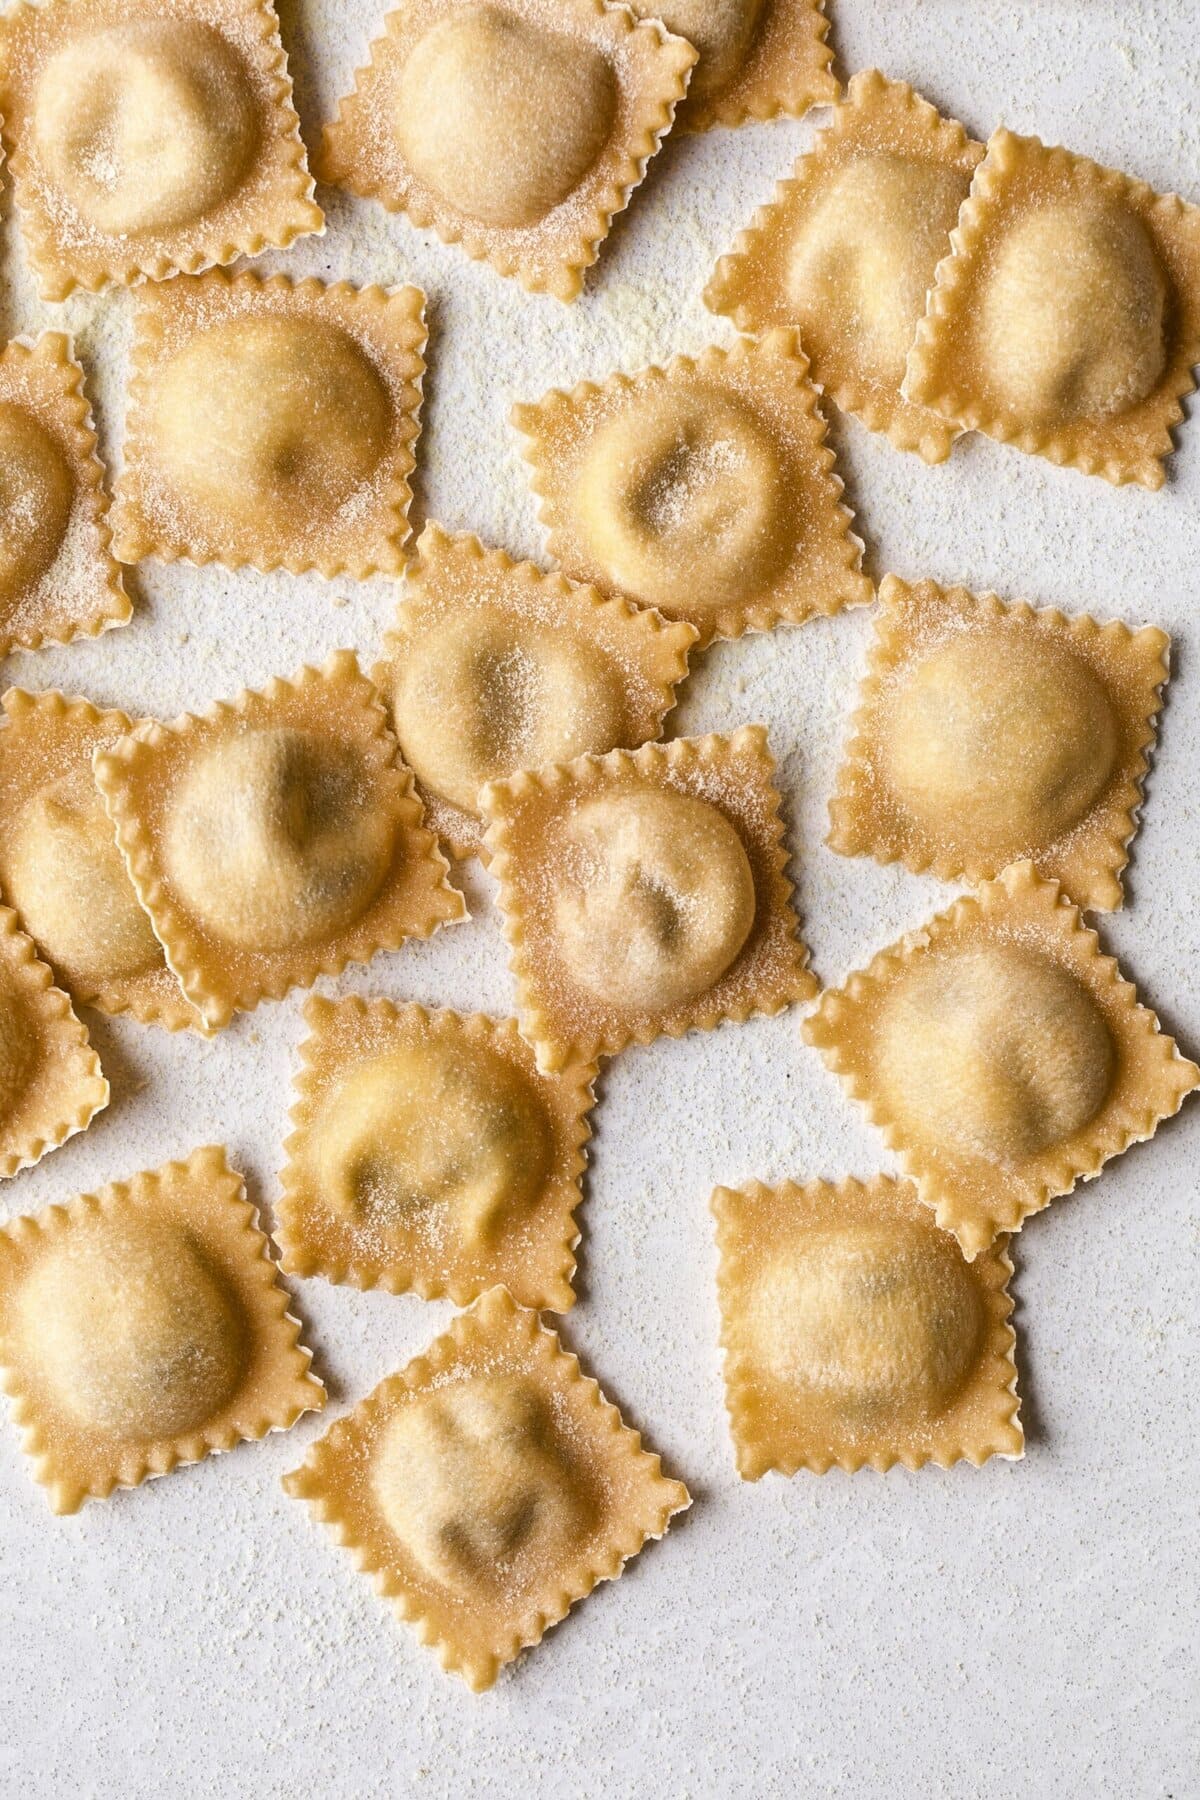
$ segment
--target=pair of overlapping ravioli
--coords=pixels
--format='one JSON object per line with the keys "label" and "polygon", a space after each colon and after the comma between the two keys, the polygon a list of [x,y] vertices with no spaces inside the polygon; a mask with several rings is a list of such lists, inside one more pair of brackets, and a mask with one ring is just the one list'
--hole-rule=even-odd
{"label": "pair of overlapping ravioli", "polygon": [[809,0],[637,0],[632,9],[607,7],[596,0],[409,0],[389,14],[367,65],[324,135],[318,169],[324,179],[377,200],[532,288],[574,300],[615,215],[626,206],[680,107],[691,128],[803,110],[836,95],[821,7]]}
{"label": "pair of overlapping ravioli", "polygon": [[382,701],[349,652],[337,652],[324,666],[167,724],[148,720],[94,755],[95,776],[134,887],[185,995],[210,1028],[225,1025],[234,1012],[285,992],[464,916],[463,898],[447,881],[448,866],[425,826],[410,772],[399,759]]}
{"label": "pair of overlapping ravioli", "polygon": [[0,1178],[6,1178],[35,1162],[86,1126],[108,1104],[109,1088],[85,1027],[75,1015],[67,994],[53,985],[52,969],[38,957],[33,941],[21,930],[15,912],[0,905]]}
{"label": "pair of overlapping ravioli", "polygon": [[861,570],[862,545],[854,535],[804,355],[794,333],[781,331],[694,358],[681,356],[662,366],[546,394],[538,403],[514,407],[513,422],[522,435],[551,555],[569,575],[691,623],[704,643],[836,611],[872,598],[872,586]]}
{"label": "pair of overlapping ravioli", "polygon": [[518,774],[485,787],[481,795],[490,868],[497,881],[517,987],[522,1035],[536,1048],[538,1069],[554,1074],[637,1043],[778,1010],[811,996],[816,986],[796,930],[773,766],[762,727],[745,727],[734,734],[656,744]]}
{"label": "pair of overlapping ravioli", "polygon": [[0,98],[18,205],[43,296],[58,301],[79,286],[89,289],[221,264],[321,229],[324,217],[314,200],[277,22],[268,0],[51,0],[44,5],[17,4],[0,26]]}
{"label": "pair of overlapping ravioli", "polygon": [[526,769],[657,737],[688,664],[688,653],[698,634],[693,627],[572,582],[482,546],[472,535],[451,536],[430,523],[421,536],[383,661],[374,672],[375,683],[391,701],[393,726],[406,760],[417,776],[430,824],[455,855],[470,855],[482,846],[478,794],[487,781]]}
{"label": "pair of overlapping ravioli", "polygon": [[955,1235],[970,1259],[1135,1143],[1147,1139],[1200,1083],[1200,1069],[1180,1054],[1055,881],[1042,879],[1029,862],[1021,862],[877,956],[839,988],[827,990],[803,1029],[884,1135],[941,1226]]}
{"label": "pair of overlapping ravioli", "polygon": [[128,563],[150,556],[270,570],[363,576],[402,568],[427,335],[422,292],[410,286],[392,290],[218,271],[142,288],[138,294],[124,468],[117,484],[114,515],[117,555]]}
{"label": "pair of overlapping ravioli", "polygon": [[720,260],[705,293],[706,304],[750,333],[794,326],[811,361],[814,381],[838,407],[932,462],[947,457],[956,429],[934,412],[901,397],[906,363],[938,264],[950,251],[950,237],[983,151],[955,120],[944,119],[908,86],[869,70],[855,76],[828,126],[727,255]]}
{"label": "pair of overlapping ravioli", "polygon": [[1003,1239],[968,1262],[952,1235],[940,1229],[910,1183],[879,1176],[871,1180],[717,1188],[712,1198],[720,1255],[719,1283],[727,1401],[739,1470],[749,1480],[769,1471],[887,1469],[899,1462],[910,1468],[1023,1454],[1008,1284],[1013,1268]]}
{"label": "pair of overlapping ravioli", "polygon": [[132,609],[111,550],[103,469],[96,452],[96,436],[84,387],[84,374],[64,333],[46,332],[32,343],[11,342],[0,355],[0,655],[91,636],[128,621]]}
{"label": "pair of overlapping ravioli", "polygon": [[874,643],[830,813],[832,847],[972,883],[995,877],[1010,862],[1029,857],[1084,907],[1109,909],[1121,904],[1121,882],[1167,668],[1168,637],[1161,631],[1013,604],[924,581],[913,586],[889,575],[881,584]]}
{"label": "pair of overlapping ravioli", "polygon": [[1200,208],[1068,152],[1000,129],[991,138],[954,233],[953,253],[941,264],[908,364],[904,393],[962,429],[976,428],[1022,449],[1112,480],[1159,488],[1165,479],[1164,465],[1200,353]]}
{"label": "pair of overlapping ravioli", "polygon": [[390,1377],[322,1439],[285,1483],[289,1494],[308,1501],[402,1619],[476,1692],[492,1685],[502,1667],[539,1639],[601,1581],[618,1577],[625,1563],[690,1503],[685,1486],[662,1475],[660,1463],[534,1313],[517,1306],[504,1288],[494,1288],[405,1369]]}
{"label": "pair of overlapping ravioli", "polygon": [[812,360],[814,378],[839,406],[933,462],[944,459],[956,434],[972,428],[1112,481],[1158,487],[1200,350],[1200,209],[1068,152],[999,129],[983,148],[903,85],[870,70],[855,78],[831,125],[719,264],[705,294],[708,305],[751,333],[794,324]]}
{"label": "pair of overlapping ravioli", "polygon": [[0,1375],[37,1473],[57,1513],[75,1512],[83,1503],[275,1429],[287,1429],[303,1412],[324,1405],[324,1388],[311,1373],[287,1293],[278,1282],[241,1176],[229,1168],[222,1149],[208,1146],[177,1162],[0,1228]]}
{"label": "pair of overlapping ravioli", "polygon": [[596,1067],[577,1064],[560,1074],[542,1076],[514,1021],[353,998],[337,1003],[313,996],[304,1009],[311,1034],[303,1044],[277,1226],[285,1270],[467,1304],[498,1283],[526,1305],[561,1311],[571,1307],[580,1185]]}

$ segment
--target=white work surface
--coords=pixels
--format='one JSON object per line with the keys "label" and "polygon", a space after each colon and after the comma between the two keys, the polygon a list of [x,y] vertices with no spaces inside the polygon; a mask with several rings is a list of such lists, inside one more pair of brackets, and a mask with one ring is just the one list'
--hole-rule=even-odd
{"label": "white work surface", "polygon": [[[603,1074],[581,1222],[579,1298],[564,1337],[695,1496],[692,1511],[479,1698],[444,1673],[280,1480],[319,1432],[445,1327],[451,1308],[311,1281],[291,1285],[330,1398],[325,1417],[55,1520],[6,1420],[0,1421],[0,1793],[15,1800],[86,1796],[733,1796],[1174,1797],[1200,1793],[1197,1680],[1200,1246],[1200,1104],[1028,1226],[1015,1243],[1018,1350],[1028,1452],[1023,1463],[739,1482],[724,1415],[709,1192],[716,1182],[867,1173],[892,1163],[800,1030],[799,1011],[621,1055]],[[974,437],[933,469],[838,417],[831,432],[874,575],[927,576],[1172,630],[1175,670],[1123,913],[1102,923],[1105,941],[1187,1049],[1200,1047],[1200,816],[1200,420],[1185,430],[1164,491],[1119,490]],[[374,206],[323,192],[329,231],[269,263],[307,274],[423,286],[433,324],[414,513],[536,555],[540,538],[508,414],[511,401],[730,338],[699,300],[710,267],[808,141],[822,116],[668,142],[573,308],[529,294]],[[835,0],[839,72],[878,64],[985,136],[1001,120],[1200,200],[1200,6],[1181,0]],[[803,931],[826,983],[951,900],[951,889],[824,848],[825,808],[872,618],[863,611],[719,647],[696,660],[673,733],[767,722],[790,818]],[[6,678],[169,717],[351,644],[371,660],[396,598],[392,586],[148,565],[136,571],[134,622],[91,643],[9,661]],[[223,1140],[270,1223],[301,1023],[297,996],[244,1017],[210,1043],[87,1014],[114,1096],[89,1131],[3,1187],[0,1214],[32,1209]],[[472,920],[325,987],[502,1013],[513,999],[490,883],[475,863],[464,872]],[[117,451],[130,303],[124,294],[43,308],[24,273],[6,179],[2,335],[67,323],[94,375],[106,445]],[[309,143],[378,30],[383,0],[284,0],[283,23]]]}

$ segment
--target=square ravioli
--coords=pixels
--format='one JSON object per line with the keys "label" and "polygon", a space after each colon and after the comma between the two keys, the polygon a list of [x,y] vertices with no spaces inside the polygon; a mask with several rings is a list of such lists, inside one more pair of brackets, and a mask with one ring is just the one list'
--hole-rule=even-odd
{"label": "square ravioli", "polygon": [[1122,884],[1168,666],[1169,637],[1161,630],[1042,610],[924,581],[911,585],[889,575],[881,584],[875,638],[830,812],[829,844],[844,855],[870,854],[883,863],[898,860],[915,872],[974,883],[994,877],[1013,860],[1031,859],[1083,908],[1111,909],[1122,904]]}
{"label": "square ravioli", "polygon": [[963,1459],[977,1467],[994,1455],[1018,1459],[1023,1453],[1008,1283],[1013,1271],[1004,1239],[968,1263],[953,1236],[939,1228],[909,1182],[880,1175],[870,1180],[717,1188],[712,1197],[720,1258],[719,1287],[727,1405],[739,1472],[750,1481],[772,1469],[790,1477],[802,1467],[820,1475],[831,1469],[948,1467]]}
{"label": "square ravioli", "polygon": [[372,674],[391,704],[393,728],[419,784],[430,824],[457,857],[478,853],[483,839],[477,793],[486,782],[513,772],[655,738],[675,701],[675,687],[685,676],[696,631],[685,623],[665,621],[655,612],[513,560],[502,550],[485,549],[474,535],[449,536],[432,522],[424,529],[397,613],[397,629],[386,638],[387,659]]}
{"label": "square ravioli", "polygon": [[466,915],[462,897],[447,881],[448,866],[423,822],[410,771],[400,762],[381,699],[350,652],[341,651],[320,670],[306,666],[292,682],[277,678],[264,689],[166,724],[148,720],[94,758],[95,776],[135,887],[182,988],[210,1027],[224,1026],[233,1014],[346,967]]}
{"label": "square ravioli", "polygon": [[277,21],[268,0],[51,0],[44,5],[17,4],[0,25],[2,108],[18,206],[40,290],[47,300],[62,300],[78,286],[89,290],[228,262],[324,228],[322,211],[315,205]]}
{"label": "square ravioli", "polygon": [[141,1022],[203,1029],[203,1022],[166,963],[162,947],[131,883],[93,775],[93,756],[135,729],[132,720],[121,711],[100,711],[87,700],[52,692],[32,694],[15,688],[3,695],[4,723],[0,730],[0,887],[73,999],[108,1013],[129,1012]]}
{"label": "square ravioli", "polygon": [[509,0],[480,4],[454,0],[407,0],[390,12],[352,91],[325,130],[316,168],[321,178],[395,211],[530,288],[570,302],[582,291],[582,271],[594,263],[615,215],[624,209],[671,124],[697,54],[690,44],[665,32],[658,20],[636,20],[627,8],[592,0]]}
{"label": "square ravioli", "polygon": [[945,460],[958,429],[930,410],[901,397],[907,358],[940,259],[950,252],[950,235],[984,149],[954,120],[944,118],[908,86],[870,69],[855,76],[831,121],[727,255],[720,260],[703,297],[712,311],[728,315],[742,332],[758,333],[779,326],[795,326],[811,362],[813,379],[835,405],[931,463]]}
{"label": "square ravioli", "polygon": [[480,800],[488,823],[487,845],[516,978],[521,1032],[536,1049],[539,1070],[554,1073],[626,1047],[783,1009],[817,991],[793,911],[780,804],[764,728],[753,726],[725,735],[673,741],[522,773],[484,789]]}
{"label": "square ravioli", "polygon": [[14,1400],[13,1416],[55,1513],[73,1513],[84,1503],[275,1430],[288,1429],[303,1412],[324,1406],[325,1388],[310,1372],[311,1353],[299,1343],[301,1324],[291,1313],[240,1175],[228,1167],[223,1148],[209,1146],[161,1168],[15,1220],[0,1230],[0,1381]]}
{"label": "square ravioli", "polygon": [[138,292],[124,467],[117,483],[114,513],[118,556],[128,564],[148,557],[331,576],[394,573],[403,568],[427,336],[423,293],[411,286],[393,290],[216,271]]}
{"label": "square ravioli", "polygon": [[550,392],[538,402],[513,408],[551,554],[571,577],[629,597],[696,626],[702,644],[868,602],[874,591],[861,566],[863,546],[853,532],[805,358],[793,332],[773,332],[756,344],[744,339],[731,349],[710,348],[698,358],[680,355],[664,366]]}
{"label": "square ravioli", "polygon": [[0,1178],[9,1178],[87,1127],[93,1117],[109,1103],[109,1086],[83,1024],[74,1014],[68,996],[54,985],[51,969],[37,957],[33,941],[20,930],[15,912],[0,905]]}
{"label": "square ravioli", "polygon": [[1136,1142],[1145,1141],[1200,1083],[1200,1069],[1183,1057],[1058,886],[1024,861],[884,951],[840,988],[827,990],[803,1030],[878,1128],[943,1228],[954,1233],[969,1260],[1063,1194]]}
{"label": "square ravioli", "polygon": [[596,1067],[577,1065],[560,1076],[542,1076],[514,1021],[353,997],[337,1003],[313,996],[303,1010],[311,1035],[303,1042],[276,1231],[286,1272],[468,1304],[493,1285],[504,1285],[521,1304],[563,1312],[574,1303],[576,1224]]}
{"label": "square ravioli", "polygon": [[659,1463],[556,1337],[502,1288],[494,1288],[406,1368],[385,1380],[348,1416],[338,1421],[284,1484],[290,1495],[307,1501],[395,1610],[438,1655],[442,1665],[478,1692],[493,1685],[501,1668],[540,1639],[601,1581],[616,1578],[647,1541],[663,1537],[671,1517],[691,1504],[684,1484],[664,1477]]}
{"label": "square ravioli", "polygon": [[4,530],[0,545],[0,655],[93,636],[129,621],[132,610],[111,545],[103,467],[96,453],[96,436],[81,369],[65,333],[47,331],[31,344],[13,341],[0,354],[0,494],[4,502]]}
{"label": "square ravioli", "polygon": [[836,101],[839,91],[828,40],[829,23],[821,0],[630,0],[631,9],[639,18],[657,17],[668,30],[691,43],[699,55],[684,99],[679,108],[675,130],[685,132],[804,114],[810,107]]}
{"label": "square ravioli", "polygon": [[974,428],[1023,450],[1117,483],[1135,482],[1155,490],[1165,481],[1164,459],[1174,448],[1170,429],[1183,419],[1181,399],[1194,388],[1193,366],[1200,360],[1200,209],[1074,154],[1001,129],[990,139],[911,350],[904,392],[909,399],[932,408],[959,429]]}

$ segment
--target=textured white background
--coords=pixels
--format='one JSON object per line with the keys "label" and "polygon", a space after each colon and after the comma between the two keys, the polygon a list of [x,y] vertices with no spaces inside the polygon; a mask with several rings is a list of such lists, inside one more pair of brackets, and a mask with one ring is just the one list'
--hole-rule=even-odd
{"label": "textured white background", "polygon": [[[0,1433],[0,1793],[48,1796],[698,1795],[1194,1796],[1200,1789],[1196,1668],[1200,1105],[1027,1228],[1016,1244],[1019,1351],[1029,1454],[1022,1465],[739,1484],[723,1419],[708,1192],[716,1181],[873,1171],[886,1157],[800,1035],[797,1014],[623,1055],[604,1075],[584,1211],[580,1298],[565,1335],[696,1496],[693,1512],[481,1699],[444,1675],[278,1480],[322,1426],[317,1420],[60,1521],[52,1519],[7,1426]],[[1125,910],[1104,935],[1187,1048],[1200,1046],[1197,747],[1200,742],[1200,428],[1192,425],[1161,494],[1114,490],[975,438],[933,470],[841,419],[832,430],[874,574],[927,575],[1172,629],[1176,670]],[[607,245],[580,306],[536,299],[373,207],[325,194],[330,230],[283,260],[293,270],[425,287],[433,325],[417,512],[532,554],[539,536],[506,415],[511,400],[726,337],[698,299],[712,262],[809,139],[821,116],[670,143]],[[1001,119],[1200,200],[1200,7],[1187,0],[837,0],[834,37],[842,75],[876,63],[986,135]],[[794,827],[799,897],[818,975],[832,981],[951,898],[939,884],[833,856],[820,843],[837,748],[871,621],[865,612],[716,649],[699,661],[676,731],[768,722]],[[132,626],[72,650],[11,659],[7,678],[167,715],[351,644],[371,657],[394,601],[389,586],[144,567]],[[270,1219],[300,1020],[298,998],[242,1018],[211,1045],[89,1016],[114,1099],[88,1133],[4,1187],[0,1213],[29,1209],[223,1139]],[[436,1333],[448,1308],[309,1282],[296,1292],[336,1416]],[[347,989],[502,1012],[512,996],[487,880],[468,870],[472,922],[345,978]],[[7,194],[0,324],[4,336],[65,320],[96,373],[106,443],[119,445],[127,297],[41,308],[24,273]],[[377,31],[382,0],[283,0],[283,23],[309,141]]]}

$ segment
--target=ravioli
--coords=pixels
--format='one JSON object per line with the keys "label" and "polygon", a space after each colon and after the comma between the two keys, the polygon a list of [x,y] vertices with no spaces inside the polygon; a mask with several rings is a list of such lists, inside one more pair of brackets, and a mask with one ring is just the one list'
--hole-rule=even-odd
{"label": "ravioli", "polygon": [[688,132],[785,116],[801,117],[811,106],[833,102],[839,91],[827,38],[829,24],[819,0],[661,0],[634,0],[632,10],[640,17],[654,17],[694,46],[699,55],[675,129]]}
{"label": "ravioli", "polygon": [[1010,862],[1029,856],[1084,906],[1108,909],[1121,904],[1121,885],[1168,668],[1169,639],[1161,630],[1017,605],[924,581],[911,585],[890,576],[882,582],[874,643],[830,810],[830,844],[845,854],[869,853],[881,861],[900,859],[915,871],[974,882],[995,877]]}
{"label": "ravioli", "polygon": [[904,393],[961,428],[976,428],[1004,442],[1117,483],[1134,482],[1155,490],[1165,479],[1164,465],[1200,353],[1200,209],[1071,153],[1001,129],[992,136],[958,224],[953,254],[943,264],[910,355]]}
{"label": "ravioli", "polygon": [[33,694],[12,688],[3,698],[5,721],[0,733],[0,886],[73,999],[111,1013],[130,1012],[139,1020],[172,1028],[203,1025],[171,971],[126,869],[92,771],[92,759],[134,728],[124,712],[98,710],[89,701],[52,692]]}
{"label": "ravioli", "polygon": [[667,365],[549,393],[536,403],[513,408],[551,554],[569,575],[694,625],[704,643],[832,612],[871,599],[873,589],[862,571],[862,545],[854,535],[803,354],[793,333],[775,331],[757,345],[743,339],[733,350],[710,349],[697,359],[680,356]]}
{"label": "ravioli", "polygon": [[727,1403],[739,1471],[750,1481],[769,1471],[888,1469],[898,1462],[911,1469],[1023,1455],[1008,1282],[1013,1268],[1003,1239],[968,1263],[952,1235],[937,1226],[910,1183],[879,1175],[870,1180],[717,1188],[712,1197],[720,1256],[719,1287]]}
{"label": "ravioli", "polygon": [[933,411],[902,399],[907,359],[939,261],[950,252],[950,237],[983,150],[955,120],[943,118],[910,87],[869,70],[856,75],[827,128],[717,266],[705,292],[705,304],[751,334],[791,325],[810,356],[813,380],[838,407],[933,463],[946,459],[956,432]]}
{"label": "ravioli", "polygon": [[11,144],[14,184],[34,268],[44,298],[59,301],[75,290],[189,272],[278,246],[324,228],[307,167],[276,17],[267,0],[210,0],[199,12],[192,0],[52,0],[44,6],[18,4],[4,19],[5,133]]}
{"label": "ravioli", "polygon": [[594,591],[512,559],[469,535],[450,536],[431,523],[423,533],[375,682],[391,700],[393,724],[403,753],[418,778],[431,825],[457,856],[479,851],[482,837],[477,795],[489,779],[658,736],[697,634],[691,627]]}
{"label": "ravioli", "polygon": [[84,389],[84,374],[64,333],[46,331],[33,342],[11,341],[0,354],[0,655],[90,637],[128,622],[132,609],[110,547],[109,510],[90,407]]}
{"label": "ravioli", "polygon": [[578,1206],[595,1068],[578,1065],[556,1077],[541,1076],[515,1022],[355,998],[335,1003],[313,996],[304,1007],[310,1034],[303,1044],[276,1227],[285,1269],[292,1273],[467,1303],[500,1282],[524,1305],[559,1311],[572,1305]]}
{"label": "ravioli", "polygon": [[19,927],[17,916],[8,906],[0,906],[0,1179],[10,1177],[85,1128],[110,1099],[109,1086],[86,1029],[74,1013],[67,995],[53,984],[52,971],[37,955],[33,942]]}
{"label": "ravioli", "polygon": [[762,727],[745,727],[739,732],[589,757],[488,785],[481,796],[491,869],[499,883],[523,1035],[536,1047],[539,1069],[553,1073],[662,1035],[674,1036],[759,1012],[773,1013],[815,991],[806,951],[796,936],[773,770]]}
{"label": "ravioli", "polygon": [[138,894],[188,999],[214,1029],[227,1023],[233,1013],[331,972],[465,915],[413,792],[411,773],[399,762],[381,701],[349,652],[337,652],[325,666],[167,725],[148,721],[95,757],[96,779]]}
{"label": "ravioli", "polygon": [[230,1169],[220,1147],[206,1147],[181,1160],[0,1228],[0,1367],[16,1403],[36,1477],[48,1490],[53,1510],[61,1514],[211,1453],[291,1426],[302,1413],[324,1405],[324,1386],[309,1372],[310,1354],[299,1342],[300,1325],[290,1312],[240,1175]]}
{"label": "ravioli", "polygon": [[363,576],[403,568],[426,342],[423,294],[411,287],[388,290],[218,271],[139,291],[126,455],[115,507],[118,555],[130,563],[150,556],[270,570]]}
{"label": "ravioli", "polygon": [[601,1580],[611,1579],[690,1502],[685,1486],[662,1475],[660,1464],[539,1320],[499,1287],[490,1290],[422,1355],[385,1381],[313,1447],[303,1465],[284,1480],[288,1493],[309,1503],[404,1619],[475,1692],[492,1686],[503,1666],[534,1644]]}
{"label": "ravioli", "polygon": [[610,9],[594,0],[410,0],[389,13],[366,67],[325,132],[317,168],[323,179],[398,211],[531,289],[573,301],[615,215],[627,205],[684,94],[696,51],[653,20],[635,20],[627,9]]}
{"label": "ravioli", "polygon": [[837,989],[828,989],[803,1028],[854,1097],[862,1103],[943,1228],[954,1233],[969,1260],[1105,1164],[1136,1142],[1146,1140],[1200,1082],[1200,1071],[1161,1029],[1055,882],[1039,877],[1029,862],[1017,862],[994,880],[891,948]]}

